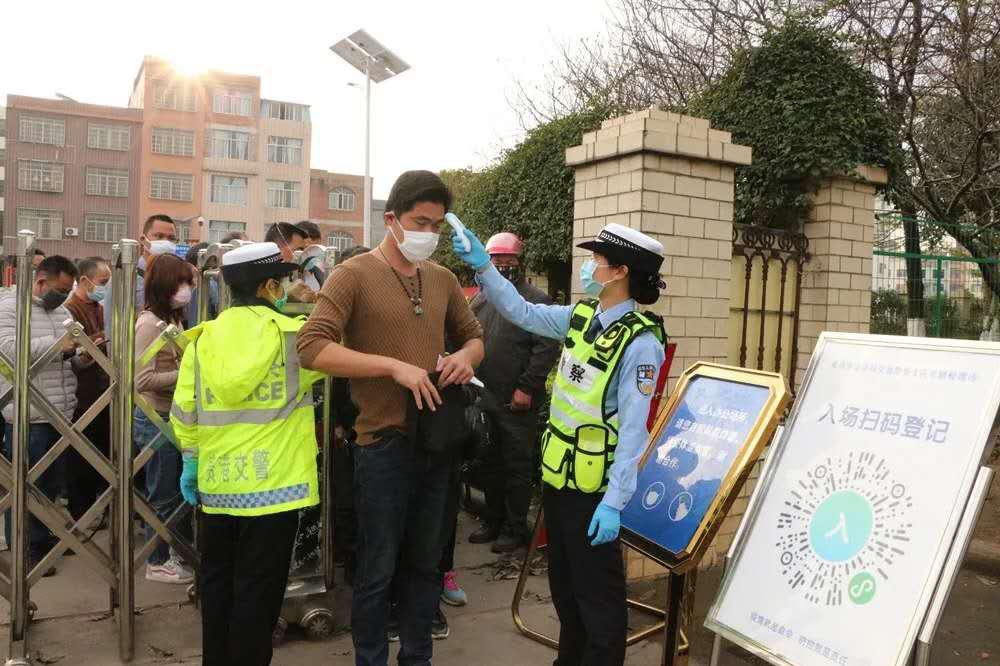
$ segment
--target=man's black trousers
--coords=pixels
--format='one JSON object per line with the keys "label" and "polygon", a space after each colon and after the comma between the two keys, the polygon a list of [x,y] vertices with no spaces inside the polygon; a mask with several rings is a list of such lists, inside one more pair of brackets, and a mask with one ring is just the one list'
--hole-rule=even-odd
{"label": "man's black trousers", "polygon": [[534,457],[534,453],[538,446],[538,414],[536,410],[516,411],[501,409],[488,411],[493,439],[492,445],[488,448],[484,474],[484,489],[487,503],[486,522],[500,528],[502,532],[519,538],[527,535],[527,517],[532,495],[532,487],[538,472]]}
{"label": "man's black trousers", "polygon": [[298,511],[289,511],[269,515],[248,517],[202,513],[199,540],[201,548],[201,583],[203,666],[269,666],[272,656],[272,633],[280,613],[287,581],[294,540],[298,524]]}

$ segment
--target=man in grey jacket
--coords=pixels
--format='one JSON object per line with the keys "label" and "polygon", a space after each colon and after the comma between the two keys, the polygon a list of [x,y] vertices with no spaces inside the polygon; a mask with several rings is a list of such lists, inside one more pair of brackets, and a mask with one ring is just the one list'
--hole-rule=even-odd
{"label": "man in grey jacket", "polygon": [[[32,363],[41,358],[66,333],[64,322],[73,318],[64,305],[78,274],[76,266],[65,257],[54,255],[43,260],[36,269],[32,290],[30,355]],[[76,405],[76,377],[71,366],[75,355],[75,343],[68,339],[63,342],[61,352],[33,378],[32,383],[66,419],[72,419]],[[59,440],[59,433],[32,402],[30,409],[30,420],[28,449],[29,465],[34,465]],[[15,363],[16,295],[12,293],[0,300],[0,350]],[[30,567],[34,566],[54,545],[54,536],[40,521],[32,517],[29,522],[28,533]],[[52,500],[65,482],[64,456],[60,456],[38,480],[38,487]],[[3,409],[6,425],[3,452],[9,461],[13,442],[13,402],[9,402]],[[10,543],[10,514],[8,510],[5,521],[6,540]],[[0,380],[0,392],[5,392],[11,385]],[[56,572],[53,567],[43,575],[49,576]]]}
{"label": "man in grey jacket", "polygon": [[[538,409],[546,402],[545,387],[547,378],[560,353],[560,342],[529,333],[505,319],[480,293],[470,304],[483,328],[486,354],[476,374],[485,383],[487,394],[483,404],[490,420],[493,439],[484,468],[484,479],[487,508],[483,527],[469,537],[472,543],[494,542],[491,550],[498,553],[511,552],[528,542],[527,515],[537,469],[534,456],[538,437]],[[521,266],[522,242],[514,233],[502,232],[490,238],[486,246],[492,262],[504,276],[514,284],[522,296],[531,303],[552,304],[548,295],[528,283]]]}

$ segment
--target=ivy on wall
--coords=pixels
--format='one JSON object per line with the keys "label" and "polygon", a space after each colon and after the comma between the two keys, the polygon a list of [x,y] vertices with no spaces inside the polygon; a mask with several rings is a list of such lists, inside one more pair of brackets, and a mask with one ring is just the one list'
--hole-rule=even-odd
{"label": "ivy on wall", "polygon": [[808,212],[809,196],[826,177],[847,173],[859,165],[876,164],[893,169],[897,159],[894,153],[896,144],[890,118],[880,102],[879,92],[870,74],[852,62],[848,54],[837,47],[830,33],[809,23],[791,21],[764,37],[760,46],[739,53],[730,69],[719,82],[694,98],[684,113],[709,119],[714,128],[732,132],[734,142],[753,147],[753,164],[737,168],[735,222],[791,229],[797,228]]}

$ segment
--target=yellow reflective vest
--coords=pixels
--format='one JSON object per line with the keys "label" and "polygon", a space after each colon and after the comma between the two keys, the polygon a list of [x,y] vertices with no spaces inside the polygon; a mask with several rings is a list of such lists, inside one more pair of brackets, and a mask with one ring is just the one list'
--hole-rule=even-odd
{"label": "yellow reflective vest", "polygon": [[608,391],[614,388],[610,384],[629,344],[645,331],[652,331],[661,343],[666,338],[661,319],[652,313],[629,312],[592,339],[586,336],[597,313],[598,301],[589,299],[579,302],[574,308],[553,388],[549,420],[542,438],[542,481],[557,489],[568,488],[586,493],[604,492],[608,486],[608,477],[617,446],[619,421],[616,413],[606,413],[604,404]]}
{"label": "yellow reflective vest", "polygon": [[294,340],[305,319],[293,319],[264,306],[239,306],[226,309],[217,319],[203,323],[184,334],[189,340],[180,367],[170,419],[182,453],[198,457],[198,491],[205,513],[253,516],[282,512],[318,504],[317,450],[311,385],[324,375],[300,367]]}

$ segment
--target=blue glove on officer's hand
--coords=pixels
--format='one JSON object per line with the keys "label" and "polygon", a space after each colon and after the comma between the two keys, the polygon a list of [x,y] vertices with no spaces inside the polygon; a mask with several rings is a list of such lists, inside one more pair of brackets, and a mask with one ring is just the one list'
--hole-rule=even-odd
{"label": "blue glove on officer's hand", "polygon": [[490,262],[490,257],[482,243],[473,232],[466,228],[463,230],[465,235],[469,240],[471,244],[470,250],[466,252],[461,238],[458,234],[453,232],[453,236],[452,240],[454,253],[464,262],[477,271],[487,266]]}
{"label": "blue glove on officer's hand", "polygon": [[181,493],[185,501],[193,506],[197,506],[198,502],[198,459],[193,456],[184,456],[183,461],[182,471],[179,484]]}
{"label": "blue glove on officer's hand", "polygon": [[600,503],[594,513],[588,529],[588,536],[592,537],[591,545],[596,546],[612,542],[618,537],[620,529],[620,511],[603,503]]}

